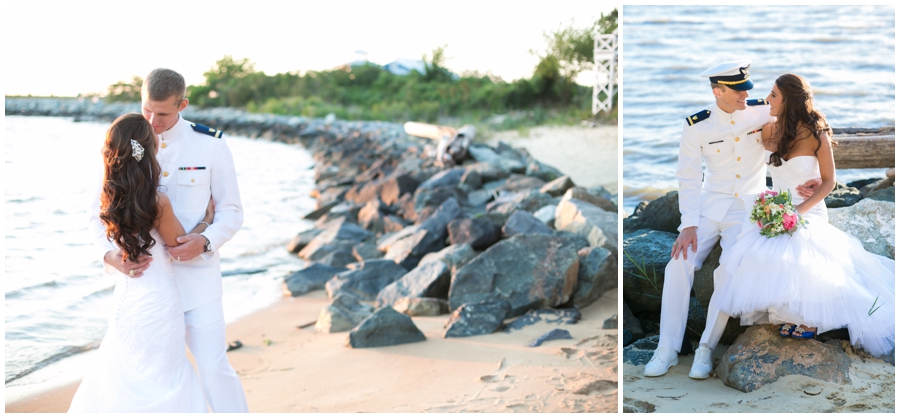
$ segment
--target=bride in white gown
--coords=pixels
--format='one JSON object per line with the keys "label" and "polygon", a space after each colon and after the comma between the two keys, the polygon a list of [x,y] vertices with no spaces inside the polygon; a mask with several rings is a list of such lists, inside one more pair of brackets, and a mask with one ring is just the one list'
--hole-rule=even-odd
{"label": "bride in white gown", "polygon": [[[175,216],[168,198],[157,190],[160,168],[155,158],[156,138],[152,126],[139,114],[126,114],[117,119],[109,129],[103,151],[105,167],[100,216],[107,228],[107,236],[115,242],[131,261],[149,255],[153,260],[140,278],[118,274],[107,332],[101,343],[96,362],[82,381],[71,403],[69,412],[208,412],[199,380],[185,353],[185,323],[179,292],[175,284],[170,257],[163,244],[177,245],[175,238],[186,233]],[[203,222],[212,222],[212,202]],[[207,225],[201,223],[192,232],[202,232]]]}
{"label": "bride in white gown", "polygon": [[858,240],[829,224],[824,198],[835,186],[835,173],[830,130],[823,115],[812,107],[812,89],[802,77],[786,73],[778,78],[769,97],[772,114],[778,120],[763,129],[774,192],[792,190],[809,180],[821,176],[822,184],[808,200],[794,194],[792,202],[809,224],[791,235],[782,235],[771,238],[759,235],[759,226],[746,219],[738,241],[724,257],[715,273],[716,287],[710,303],[732,316],[742,316],[742,325],[750,325],[768,315],[768,322],[782,325],[780,333],[784,337],[811,338],[817,333],[847,327],[852,344],[878,357],[894,349],[894,260],[867,252]]}

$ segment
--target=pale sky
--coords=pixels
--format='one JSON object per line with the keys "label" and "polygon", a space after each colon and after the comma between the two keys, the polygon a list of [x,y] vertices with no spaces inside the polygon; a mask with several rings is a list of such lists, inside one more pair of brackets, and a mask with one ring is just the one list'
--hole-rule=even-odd
{"label": "pale sky", "polygon": [[[546,45],[542,34],[573,23],[577,27],[587,27],[603,13],[609,13],[616,4],[597,0],[511,1],[303,1],[285,2],[261,0],[237,2],[180,1],[131,2],[21,1],[4,3],[5,95],[73,96],[81,93],[104,92],[111,83],[144,75],[154,68],[167,67],[183,73],[188,84],[202,84],[204,72],[225,55],[252,60],[257,70],[271,73],[328,69],[356,59],[355,50],[367,51],[369,60],[383,65],[398,57],[417,59],[439,46],[446,45],[447,67],[458,74],[466,70],[489,71],[507,81],[530,76],[538,59],[529,50],[543,51]],[[578,80],[584,84],[591,82],[586,73]]]}

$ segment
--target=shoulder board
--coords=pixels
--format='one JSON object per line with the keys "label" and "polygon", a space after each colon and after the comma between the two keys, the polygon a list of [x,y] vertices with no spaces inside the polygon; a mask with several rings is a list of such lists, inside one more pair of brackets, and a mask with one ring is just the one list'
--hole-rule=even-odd
{"label": "shoulder board", "polygon": [[687,122],[690,126],[707,119],[711,114],[711,110],[703,110],[692,115],[686,118]]}
{"label": "shoulder board", "polygon": [[750,106],[766,105],[769,104],[765,99],[748,99],[746,102],[747,105]]}
{"label": "shoulder board", "polygon": [[194,131],[215,137],[216,138],[222,138],[223,132],[206,126],[194,123],[191,123],[191,126]]}

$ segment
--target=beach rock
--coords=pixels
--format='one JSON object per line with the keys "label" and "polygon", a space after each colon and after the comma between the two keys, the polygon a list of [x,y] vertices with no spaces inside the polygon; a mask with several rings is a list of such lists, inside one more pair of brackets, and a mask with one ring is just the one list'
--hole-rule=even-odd
{"label": "beach rock", "polygon": [[448,234],[447,225],[453,220],[461,216],[462,212],[458,202],[455,198],[451,197],[445,200],[435,211],[435,212],[421,223],[421,228],[428,231],[443,242],[447,238]]}
{"label": "beach rock", "polygon": [[548,205],[553,199],[550,195],[534,190],[509,195],[495,200],[487,205],[486,210],[490,219],[501,225],[505,223],[510,215],[517,210],[521,210],[532,213],[544,206]]}
{"label": "beach rock", "polygon": [[639,215],[640,224],[640,228],[645,228],[677,234],[681,221],[681,216],[678,201],[678,191],[672,191],[661,197],[650,202]]}
{"label": "beach rock", "polygon": [[847,233],[854,236],[860,240],[867,251],[893,259],[895,258],[895,203],[868,199],[864,199],[851,207],[832,209],[828,210],[829,223]]}
{"label": "beach rock", "polygon": [[384,258],[382,257],[386,254],[383,252],[378,250],[376,244],[372,242],[367,241],[355,245],[352,250],[352,253],[355,259],[360,262],[367,260]]}
{"label": "beach rock", "polygon": [[387,215],[382,218],[382,221],[384,225],[384,232],[394,232],[399,231],[403,229],[408,226],[408,223],[401,218],[391,214],[392,215]]}
{"label": "beach rock", "polygon": [[497,242],[500,238],[500,226],[489,219],[485,218],[477,218],[475,219],[454,219],[448,225],[449,240],[451,244],[463,244],[470,245],[473,249],[480,250],[487,248]]}
{"label": "beach rock", "polygon": [[329,253],[323,257],[316,260],[316,262],[339,268],[358,261],[353,254],[353,247],[347,248],[343,247]]}
{"label": "beach rock", "polygon": [[645,337],[645,334],[638,319],[634,315],[628,306],[628,304],[623,304],[623,320],[622,322],[623,334],[627,332],[628,338],[623,340],[623,347],[627,347],[633,341],[639,340]]}
{"label": "beach rock", "polygon": [[391,260],[404,268],[408,270],[416,267],[423,256],[429,253],[441,250],[444,244],[441,238],[424,229],[419,229],[418,231],[406,237],[399,240],[391,245],[384,257],[386,260]]}
{"label": "beach rock", "polygon": [[306,247],[298,253],[299,256],[311,262],[321,261],[333,253],[343,251],[349,251],[352,253],[352,247],[358,243],[356,241],[342,240],[337,240],[329,243],[319,242],[315,241]]}
{"label": "beach rock", "polygon": [[[466,170],[462,168],[451,168],[439,172],[430,177],[430,178],[418,186],[419,189],[427,189],[448,186],[455,186],[459,185]],[[479,180],[479,186],[480,184],[480,178]]]}
{"label": "beach rock", "polygon": [[824,200],[827,208],[838,208],[851,206],[859,202],[862,198],[858,189],[854,187],[849,187],[839,184]]}
{"label": "beach rock", "polygon": [[876,190],[868,194],[866,198],[879,201],[891,202],[895,202],[895,188],[892,184],[892,186],[885,188]]}
{"label": "beach rock", "polygon": [[363,228],[375,234],[380,234],[384,232],[385,228],[385,224],[384,219],[385,215],[389,213],[389,207],[382,202],[379,198],[374,198],[365,204],[360,210],[357,217],[359,225]]}
{"label": "beach rock", "polygon": [[784,376],[799,375],[842,385],[850,385],[850,358],[838,348],[813,340],[804,340],[779,337],[776,325],[752,326],[730,346],[723,356],[716,370],[716,374],[725,385],[747,393],[751,392]]}
{"label": "beach rock", "polygon": [[579,264],[578,279],[572,299],[574,306],[578,308],[583,308],[588,306],[601,296],[604,292],[618,287],[618,265],[615,254],[604,248],[596,247],[582,248],[578,253],[579,257]]}
{"label": "beach rock", "polygon": [[449,299],[451,310],[455,310],[464,304],[488,300],[503,300],[510,303],[510,316],[520,315],[532,308],[553,307],[568,302],[577,282],[579,260],[577,251],[588,245],[582,238],[575,236],[563,236],[536,234],[520,234],[492,246],[458,270],[451,280]]}
{"label": "beach rock", "polygon": [[311,240],[307,246],[298,255],[308,260],[314,260],[313,254],[323,246],[343,244],[349,243],[350,247],[369,238],[372,234],[359,226],[344,219],[339,219],[335,222],[326,224],[321,233]]}
{"label": "beach rock", "polygon": [[537,211],[533,213],[533,216],[549,227],[554,227],[555,219],[556,205],[551,204],[542,207]]}
{"label": "beach rock", "polygon": [[560,325],[567,324],[576,324],[582,317],[581,312],[575,308],[570,308],[554,309],[544,308],[531,310],[517,318],[503,327],[503,331],[509,333],[540,322],[544,323]]}
{"label": "beach rock", "polygon": [[346,271],[347,269],[343,267],[334,267],[320,263],[311,263],[310,265],[301,270],[291,273],[284,278],[285,293],[291,296],[299,296],[314,290],[324,289],[326,282],[339,273]]}
{"label": "beach rock", "polygon": [[467,263],[477,255],[473,248],[467,244],[453,244],[437,252],[430,253],[424,256],[419,262],[419,266],[436,261],[441,261],[450,269],[451,274]]}
{"label": "beach rock", "polygon": [[323,215],[327,213],[334,207],[341,203],[340,200],[333,200],[333,201],[326,203],[318,205],[317,209],[303,216],[303,219],[310,220],[317,220]]}
{"label": "beach rock", "polygon": [[504,181],[506,182],[497,190],[513,192],[528,191],[539,191],[545,184],[546,182],[536,177],[516,175],[512,175]]}
{"label": "beach rock", "polygon": [[435,261],[430,263],[418,266],[381,290],[376,297],[376,307],[394,304],[397,300],[407,297],[447,299],[450,282],[450,269],[441,261]]}
{"label": "beach rock", "polygon": [[399,313],[390,306],[386,306],[377,310],[370,316],[364,320],[351,331],[346,341],[346,345],[353,348],[368,348],[397,345],[422,341],[426,339],[424,335],[415,325],[409,316]]}
{"label": "beach rock", "polygon": [[[707,323],[708,309],[708,300],[702,304],[698,297],[691,296],[689,300],[688,313],[686,327],[684,336],[683,347],[690,347],[688,351],[682,350],[682,354],[688,354],[693,352],[693,347],[690,343],[691,340],[699,342]],[[719,343],[725,345],[730,344],[739,336],[746,331],[746,327],[740,326],[740,318],[729,318],[727,323],[720,338]],[[659,316],[657,314],[656,319],[658,323],[654,324],[658,327]]]}
{"label": "beach rock", "polygon": [[334,298],[338,292],[344,292],[356,296],[361,300],[373,301],[382,289],[406,274],[407,270],[390,260],[367,260],[359,264],[356,269],[343,272],[336,275],[326,283],[325,288],[329,298]]}
{"label": "beach rock", "polygon": [[477,206],[485,205],[489,202],[494,198],[494,194],[492,190],[476,190],[468,192],[468,201],[469,205],[474,207]]}
{"label": "beach rock", "polygon": [[[587,190],[580,187],[572,187],[563,194],[563,201],[567,200],[576,199],[590,204],[600,208],[607,212],[618,213],[618,207],[611,199],[599,194],[595,194],[591,193]],[[602,187],[598,190],[606,191]]]}
{"label": "beach rock", "polygon": [[883,180],[883,178],[869,178],[867,179],[862,179],[849,182],[845,185],[848,187],[851,187],[859,189],[862,189],[864,186],[875,183],[879,181]]}
{"label": "beach rock", "polygon": [[468,150],[471,157],[475,160],[479,162],[490,164],[508,173],[524,173],[526,170],[526,166],[521,160],[509,158],[502,156],[490,148],[473,144]]}
{"label": "beach rock", "polygon": [[504,319],[508,316],[510,309],[510,303],[500,300],[490,300],[463,304],[454,310],[450,317],[445,325],[444,338],[457,337],[463,337],[488,334],[492,333],[500,328]]}
{"label": "beach rock", "polygon": [[449,313],[449,307],[445,299],[431,298],[405,297],[394,301],[393,308],[399,312],[411,316],[437,316]]}
{"label": "beach rock", "polygon": [[481,175],[476,171],[466,170],[460,178],[458,183],[458,187],[469,193],[478,189],[481,189],[483,183]]}
{"label": "beach rock", "polygon": [[607,330],[613,330],[613,329],[617,330],[619,321],[618,320],[618,314],[614,314],[609,318],[608,318],[603,322],[602,329]]}
{"label": "beach rock", "polygon": [[380,237],[376,239],[375,244],[378,251],[386,252],[389,251],[390,247],[399,241],[418,232],[421,228],[417,225],[411,225],[402,229],[402,230],[390,233],[386,233]]}
{"label": "beach rock", "polygon": [[546,182],[552,181],[562,177],[564,177],[564,175],[561,171],[554,167],[533,159],[527,164],[525,175],[536,177]]}
{"label": "beach rock", "polygon": [[867,198],[874,192],[888,188],[894,185],[894,178],[888,178],[884,179],[880,179],[877,181],[868,184],[860,188],[860,193],[863,198]]}
{"label": "beach rock", "polygon": [[470,173],[476,173],[480,178],[482,183],[485,182],[495,181],[505,179],[509,176],[509,172],[504,170],[499,167],[483,162],[479,162],[466,166],[466,172],[463,177],[467,176]]}
{"label": "beach rock", "polygon": [[559,329],[554,329],[550,331],[539,337],[528,345],[530,347],[536,347],[541,345],[546,341],[562,339],[572,339],[571,334],[567,330]]}
{"label": "beach rock", "polygon": [[615,213],[606,211],[598,207],[574,198],[568,199],[565,196],[556,208],[555,229],[559,231],[569,231],[584,236],[593,247],[604,247],[613,252],[617,252],[618,244],[618,217]]}
{"label": "beach rock", "polygon": [[678,235],[666,232],[643,229],[625,235],[622,243],[623,249],[623,278],[622,283],[624,300],[631,308],[634,313],[649,311],[656,312],[660,311],[665,268],[670,259],[670,247]]}
{"label": "beach rock", "polygon": [[714,291],[714,271],[719,265],[719,261],[722,253],[722,249],[719,243],[716,243],[704,261],[700,270],[695,271],[692,289],[698,300],[704,309],[707,307]]}
{"label": "beach rock", "polygon": [[469,200],[462,190],[455,186],[445,186],[431,189],[421,189],[416,191],[412,199],[403,210],[402,214],[404,218],[412,222],[423,221],[429,217],[435,210],[449,198],[454,198],[457,202]]}
{"label": "beach rock", "polygon": [[329,305],[322,309],[315,325],[315,331],[322,333],[331,333],[351,330],[368,317],[375,311],[373,307],[360,303],[357,299],[345,294],[339,294]]}
{"label": "beach rock", "polygon": [[631,365],[641,366],[647,364],[652,357],[659,343],[659,335],[655,335],[639,339],[630,345],[623,348],[623,363],[633,364]]}
{"label": "beach rock", "polygon": [[412,177],[404,173],[400,173],[389,176],[380,182],[380,191],[379,195],[382,201],[388,205],[392,205],[398,201],[404,194],[410,194],[414,193],[419,183]]}
{"label": "beach rock", "polygon": [[313,238],[322,231],[318,229],[311,229],[298,233],[286,246],[289,253],[296,254],[312,241]]}
{"label": "beach rock", "polygon": [[569,176],[562,176],[550,181],[541,187],[540,191],[548,194],[555,197],[563,195],[567,191],[575,185]]}
{"label": "beach rock", "polygon": [[507,238],[519,234],[551,234],[555,231],[530,214],[520,210],[518,210],[512,213],[502,228],[503,237]]}

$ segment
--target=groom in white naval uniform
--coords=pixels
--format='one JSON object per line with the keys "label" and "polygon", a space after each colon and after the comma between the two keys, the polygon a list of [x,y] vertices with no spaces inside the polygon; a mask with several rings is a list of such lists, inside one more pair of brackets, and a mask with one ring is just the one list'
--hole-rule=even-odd
{"label": "groom in white naval uniform", "polygon": [[[169,69],[158,68],[150,72],[142,85],[142,112],[159,137],[157,157],[162,170],[161,189],[170,199],[176,216],[188,232],[201,221],[210,198],[215,202],[214,222],[201,234],[190,234],[178,238],[180,245],[168,248],[185,315],[187,345],[194,357],[207,404],[211,412],[249,412],[240,379],[227,360],[219,250],[242,226],[243,213],[232,155],[221,132],[184,120],[179,113],[188,106],[185,81],[181,75]],[[109,273],[111,268],[138,278],[152,260],[145,256],[137,263],[123,262],[120,250],[106,238],[102,224],[97,216],[93,216],[92,225],[104,250],[104,262]],[[94,213],[99,214],[99,199],[96,200]]]}
{"label": "groom in white naval uniform", "polygon": [[[761,137],[762,126],[772,119],[767,102],[763,99],[747,100],[748,91],[754,87],[749,74],[750,59],[716,65],[700,75],[709,78],[716,103],[686,118],[681,138],[676,176],[679,184],[680,233],[672,248],[672,258],[666,268],[662,299],[659,342],[657,350],[644,369],[644,376],[661,376],[678,363],[678,352],[682,346],[695,270],[699,270],[716,242],[720,242],[724,254],[734,245],[746,213],[742,197],[757,194],[765,188],[764,148]],[[706,326],[689,375],[697,380],[708,378],[712,370],[711,354],[723,332],[729,316],[710,306]],[[701,159],[706,162],[706,172],[702,172]]]}

